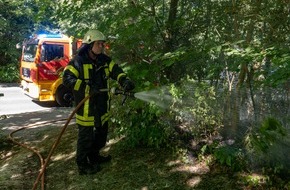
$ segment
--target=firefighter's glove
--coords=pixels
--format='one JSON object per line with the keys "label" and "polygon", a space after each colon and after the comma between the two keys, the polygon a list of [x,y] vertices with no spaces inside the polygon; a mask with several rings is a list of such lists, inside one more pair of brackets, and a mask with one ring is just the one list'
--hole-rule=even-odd
{"label": "firefighter's glove", "polygon": [[100,93],[100,90],[97,88],[90,88],[89,94],[91,95],[89,96],[93,96]]}
{"label": "firefighter's glove", "polygon": [[87,84],[90,88],[89,92],[90,96],[92,96],[98,94],[100,92],[98,87],[97,86],[94,82],[90,80],[90,81],[87,82]]}
{"label": "firefighter's glove", "polygon": [[122,88],[123,86],[124,91],[130,91],[134,89],[135,88],[135,84],[129,79],[128,78],[124,79],[124,81],[122,83]]}

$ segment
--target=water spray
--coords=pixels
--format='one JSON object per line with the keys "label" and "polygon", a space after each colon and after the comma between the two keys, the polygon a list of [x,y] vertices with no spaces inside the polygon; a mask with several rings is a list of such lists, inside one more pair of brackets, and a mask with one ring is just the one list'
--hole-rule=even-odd
{"label": "water spray", "polygon": [[135,98],[136,98],[145,102],[152,103],[163,109],[167,109],[172,105],[173,99],[172,95],[167,91],[169,90],[164,88],[156,89],[148,91],[137,92],[125,91],[121,89],[113,87],[110,91],[113,95],[123,95],[122,105],[124,105],[125,102],[128,97]]}

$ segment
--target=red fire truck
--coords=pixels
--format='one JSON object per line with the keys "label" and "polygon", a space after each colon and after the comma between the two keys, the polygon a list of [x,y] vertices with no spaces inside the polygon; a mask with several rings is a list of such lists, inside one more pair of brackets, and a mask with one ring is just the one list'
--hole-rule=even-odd
{"label": "red fire truck", "polygon": [[68,63],[70,58],[74,53],[81,45],[81,40],[73,40],[69,37],[61,34],[40,34],[32,37],[28,39],[23,42],[22,51],[21,63],[20,70],[21,82],[21,86],[26,94],[38,101],[53,101],[57,102],[61,106],[70,106],[72,98],[72,94],[66,87],[62,85],[62,80],[61,75],[64,68]]}

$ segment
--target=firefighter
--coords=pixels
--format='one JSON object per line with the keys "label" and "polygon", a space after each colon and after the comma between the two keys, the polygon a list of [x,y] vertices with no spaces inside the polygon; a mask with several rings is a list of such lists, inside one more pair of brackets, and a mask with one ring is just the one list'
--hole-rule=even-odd
{"label": "firefighter", "polygon": [[108,132],[108,124],[110,104],[110,96],[109,92],[100,92],[100,89],[109,89],[108,79],[110,78],[117,81],[126,92],[134,89],[135,85],[127,76],[119,66],[108,56],[104,52],[106,38],[102,32],[93,29],[88,31],[85,35],[82,42],[83,43],[76,56],[69,62],[64,71],[63,80],[63,84],[73,91],[74,100],[75,106],[87,96],[90,95],[90,97],[79,109],[76,114],[76,121],[78,129],[78,135],[76,161],[80,175],[94,174],[100,171],[100,163],[111,161],[111,156],[104,156],[100,155],[100,150],[105,146]]}

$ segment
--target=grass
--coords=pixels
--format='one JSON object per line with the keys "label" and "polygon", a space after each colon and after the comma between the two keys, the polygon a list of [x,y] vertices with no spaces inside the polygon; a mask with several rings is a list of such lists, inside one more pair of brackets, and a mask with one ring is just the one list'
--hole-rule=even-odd
{"label": "grass", "polygon": [[[190,189],[185,185],[188,175],[173,171],[177,165],[171,164],[177,157],[173,152],[165,149],[161,149],[157,150],[149,148],[130,149],[124,148],[122,140],[111,140],[105,148],[104,153],[107,151],[114,157],[110,163],[102,165],[102,170],[98,174],[91,176],[78,176],[77,169],[75,162],[75,151],[77,135],[77,131],[74,126],[70,126],[65,133],[61,141],[53,155],[46,171],[46,189],[100,189],[104,190],[119,189],[170,189],[175,186],[175,189]],[[39,164],[38,158],[28,151],[15,145],[9,144],[0,152],[4,159],[1,162],[1,173],[0,184],[3,189],[31,189],[38,174]],[[41,151],[41,155],[47,155],[61,128],[54,127],[43,130],[32,129],[24,131],[21,136],[29,137],[29,144],[33,146],[37,146]],[[9,158],[3,155],[10,154]]]}
{"label": "grass", "polygon": [[[98,174],[90,176],[78,176],[75,160],[75,151],[77,135],[77,130],[75,126],[69,126],[56,150],[53,154],[46,171],[46,190],[115,190],[155,190],[172,189],[176,190],[199,189],[263,189],[263,184],[256,184],[251,186],[241,177],[242,175],[235,174],[218,166],[210,167],[204,161],[200,162],[196,159],[190,160],[185,156],[184,151],[172,151],[172,149],[134,148],[125,148],[123,139],[111,139],[103,151],[104,154],[111,154],[113,158],[111,162],[102,165],[102,169]],[[35,180],[38,174],[39,166],[39,162],[37,157],[25,149],[10,143],[4,136],[1,140],[0,183],[1,189],[32,189]],[[58,127],[46,127],[42,129],[29,129],[14,135],[20,140],[38,148],[43,156],[47,155],[58,134],[62,130]]]}

